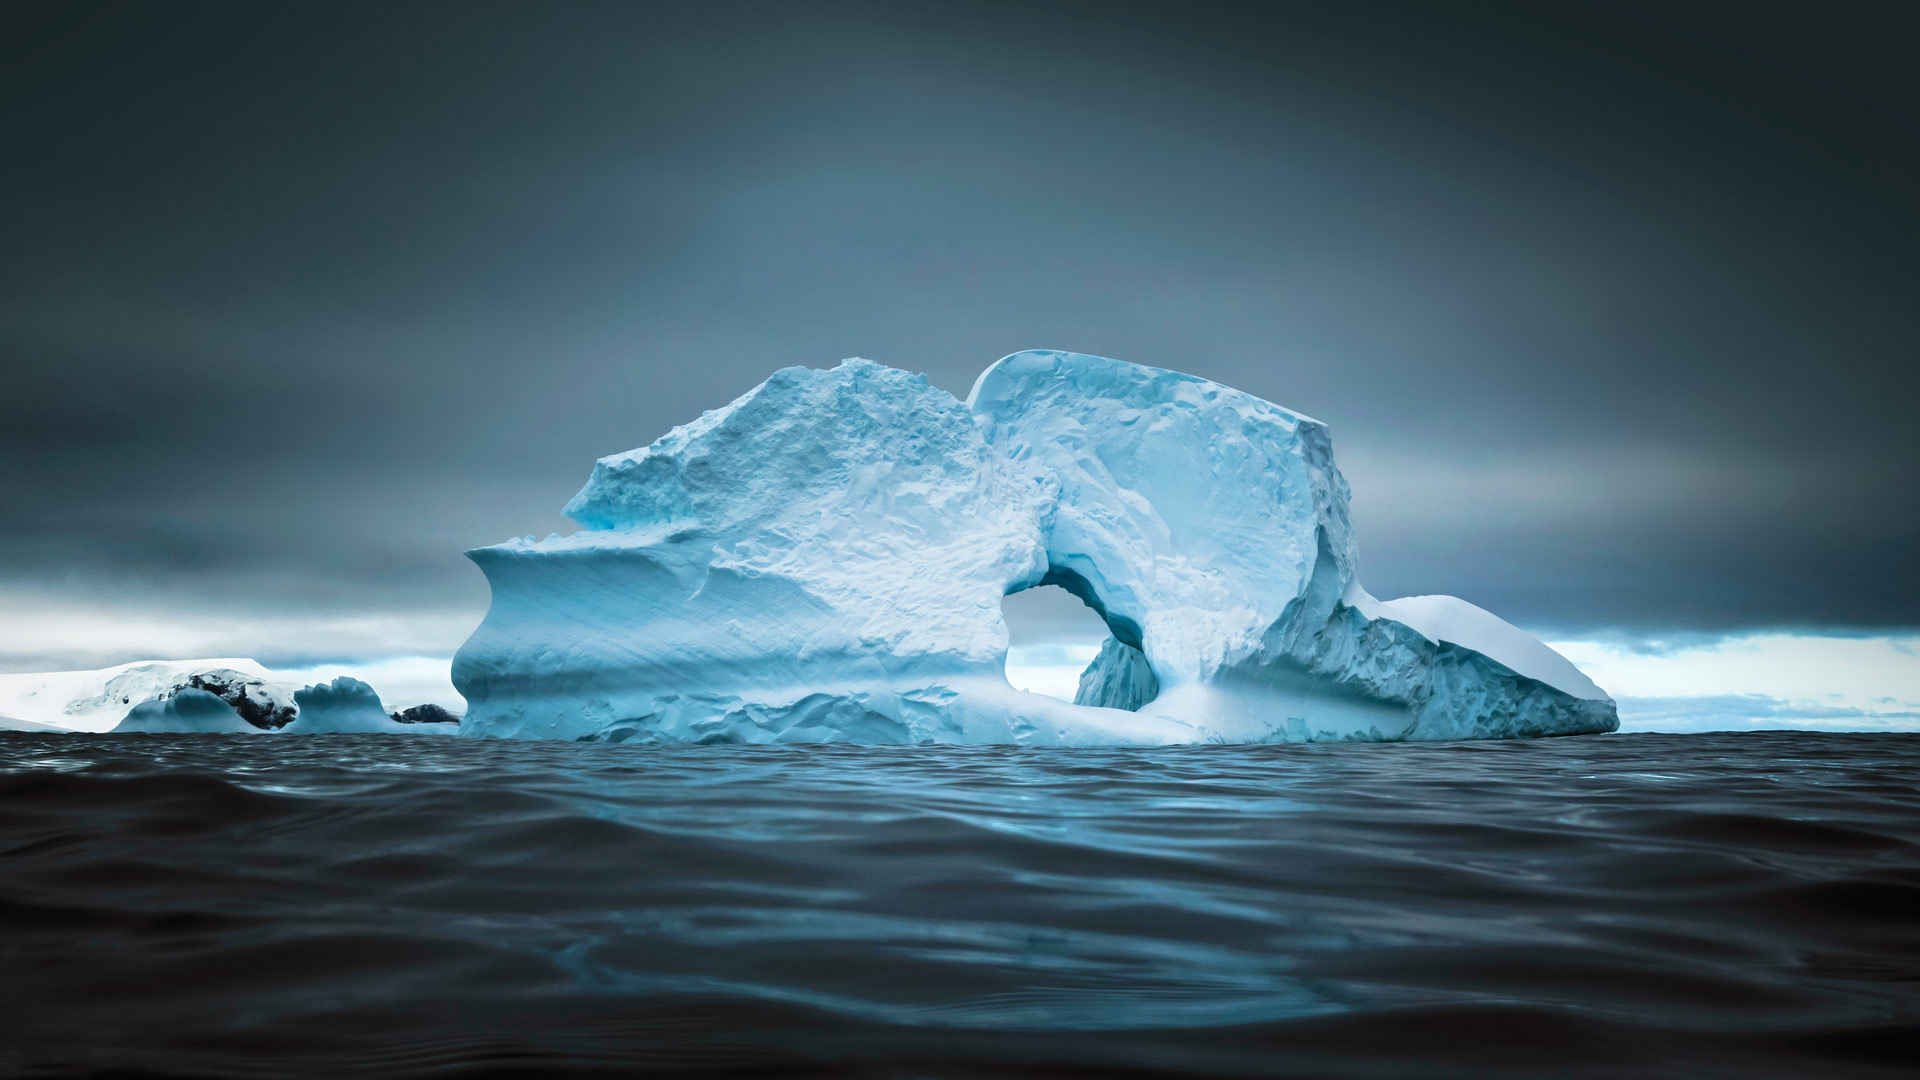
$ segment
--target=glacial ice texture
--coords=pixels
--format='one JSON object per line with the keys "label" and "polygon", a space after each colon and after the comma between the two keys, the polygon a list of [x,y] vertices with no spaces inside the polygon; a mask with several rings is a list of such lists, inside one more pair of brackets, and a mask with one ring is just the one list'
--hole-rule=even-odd
{"label": "glacial ice texture", "polygon": [[[566,510],[583,528],[572,535],[518,540],[470,552],[494,591],[488,617],[455,657],[453,680],[471,704],[461,729],[472,735],[651,741],[1005,742],[1062,744],[1500,737],[1612,730],[1617,721],[1606,695],[1538,641],[1466,602],[1436,596],[1377,602],[1358,586],[1347,496],[1325,425],[1239,391],[1176,372],[1074,353],[1029,350],[990,366],[964,404],[917,375],[856,359],[826,371],[792,367],[644,448],[603,458]],[[1006,684],[1002,596],[1044,583],[1066,587],[1102,616],[1113,636],[1083,677],[1077,705],[1016,691]]]}

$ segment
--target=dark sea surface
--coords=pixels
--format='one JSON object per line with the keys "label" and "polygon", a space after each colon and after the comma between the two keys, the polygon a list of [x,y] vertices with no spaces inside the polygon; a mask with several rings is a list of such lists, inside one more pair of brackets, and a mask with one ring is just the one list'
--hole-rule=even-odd
{"label": "dark sea surface", "polygon": [[421,1076],[503,1071],[810,1072],[888,1076],[1040,1074],[1470,1076],[1913,1076],[1920,1061],[1920,736],[1774,733],[1713,736],[1619,735],[1498,743],[1047,750],[995,747],[650,747],[370,736],[0,736],[0,1071],[272,1075],[350,1071]]}

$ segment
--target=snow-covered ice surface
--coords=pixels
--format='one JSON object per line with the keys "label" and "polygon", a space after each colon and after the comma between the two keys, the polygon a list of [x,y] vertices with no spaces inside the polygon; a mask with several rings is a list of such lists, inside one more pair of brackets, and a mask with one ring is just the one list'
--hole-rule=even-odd
{"label": "snow-covered ice surface", "polygon": [[[208,658],[204,659],[138,661],[102,669],[31,673],[0,673],[0,714],[59,729],[96,732],[114,729],[133,706],[167,694],[197,674],[232,673],[238,683],[256,679],[272,685],[271,672],[249,658]],[[279,688],[277,700],[291,701],[291,687]]]}
{"label": "snow-covered ice surface", "polygon": [[[1325,425],[1239,391],[1176,372],[1074,353],[1029,350],[1003,359],[983,373],[964,404],[917,375],[858,359],[826,371],[792,367],[644,448],[603,458],[566,510],[584,528],[572,535],[518,540],[470,552],[494,590],[489,615],[453,660],[454,683],[471,704],[462,731],[480,736],[713,741],[995,742],[1097,744],[1499,737],[1613,730],[1617,723],[1607,695],[1541,643],[1474,606],[1443,596],[1376,602],[1357,585],[1347,494]],[[1078,705],[1013,690],[1006,682],[1003,595],[1051,583],[1077,594],[1105,619],[1114,637],[1085,675]]]}
{"label": "snow-covered ice surface", "polygon": [[134,706],[114,729],[114,733],[191,734],[266,734],[265,730],[250,724],[228,703],[211,692],[187,686],[164,696],[149,699]]}
{"label": "snow-covered ice surface", "polygon": [[[96,732],[116,730],[133,706],[169,697],[186,686],[209,691],[232,706],[253,727],[295,732],[316,730],[312,723],[301,729],[286,721],[295,715],[300,672],[270,669],[248,658],[209,658],[203,659],[138,661],[102,669],[31,673],[0,673],[0,717],[0,729],[18,729],[16,725],[35,724],[49,730]],[[362,729],[413,733],[447,730],[444,725],[389,724],[386,728],[375,727],[362,712],[354,722]],[[391,672],[393,663],[368,665],[375,671]],[[374,708],[380,708],[378,695],[373,697]]]}
{"label": "snow-covered ice surface", "polygon": [[1355,582],[1350,584],[1344,601],[1369,619],[1388,619],[1407,625],[1435,643],[1451,643],[1480,653],[1520,674],[1555,687],[1577,698],[1599,700],[1608,696],[1570,661],[1538,639],[1479,607],[1453,596],[1425,595],[1382,601],[1375,599]]}

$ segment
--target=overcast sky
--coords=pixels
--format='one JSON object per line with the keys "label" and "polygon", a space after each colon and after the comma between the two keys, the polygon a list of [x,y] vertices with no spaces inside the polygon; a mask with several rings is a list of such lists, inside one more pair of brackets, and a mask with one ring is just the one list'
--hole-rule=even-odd
{"label": "overcast sky", "polygon": [[1366,18],[1273,4],[1260,8],[700,2],[686,5],[264,5],[11,8],[3,31],[0,308],[0,666],[17,670],[241,650],[272,663],[451,649],[479,619],[487,590],[461,549],[568,526],[558,513],[597,456],[641,445],[790,364],[827,365],[854,354],[921,371],[957,394],[994,358],[1026,346],[1069,348],[1196,372],[1325,419],[1353,490],[1363,578],[1376,595],[1453,592],[1545,634],[1668,639],[1775,628],[1846,632],[1920,627],[1920,425],[1914,422],[1920,337],[1920,158],[1907,39],[1883,10],[1823,4],[1819,21],[1772,21],[1758,9],[1595,8],[1540,23],[1542,5],[1447,16],[1375,6]]}

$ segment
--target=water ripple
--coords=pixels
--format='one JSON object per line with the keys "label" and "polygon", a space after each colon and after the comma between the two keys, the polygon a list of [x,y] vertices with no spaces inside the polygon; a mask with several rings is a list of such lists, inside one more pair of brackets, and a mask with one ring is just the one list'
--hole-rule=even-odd
{"label": "water ripple", "polygon": [[821,1071],[875,1075],[1087,1071],[1204,1075],[1907,1074],[1920,1026],[1920,736],[1614,736],[1492,744],[1232,747],[1065,751],[1004,747],[649,747],[332,736],[302,738],[26,735],[0,733],[0,1072],[144,1071],[245,1076],[347,1071],[419,1076],[508,1070]]}

